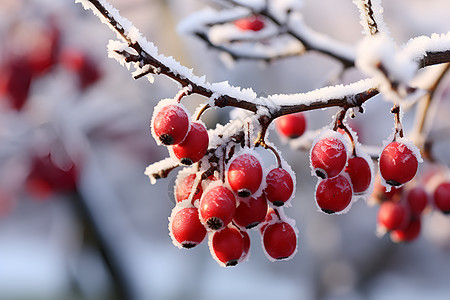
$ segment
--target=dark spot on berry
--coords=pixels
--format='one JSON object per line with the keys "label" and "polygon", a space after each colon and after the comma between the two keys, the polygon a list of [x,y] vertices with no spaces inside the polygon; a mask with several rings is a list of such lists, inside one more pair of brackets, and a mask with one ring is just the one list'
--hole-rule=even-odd
{"label": "dark spot on berry", "polygon": [[278,207],[285,205],[284,204],[284,202],[282,201],[274,201],[273,204],[274,205]]}
{"label": "dark spot on berry", "polygon": [[197,245],[196,243],[192,243],[186,242],[187,243],[183,243],[182,246],[182,247],[186,249],[190,249],[196,246]]}
{"label": "dark spot on berry", "polygon": [[248,197],[252,194],[251,193],[248,189],[242,189],[238,190],[238,196],[244,198]]}
{"label": "dark spot on berry", "polygon": [[322,209],[322,211],[328,214],[334,214],[335,212],[331,210],[327,209]]}
{"label": "dark spot on berry", "polygon": [[319,178],[326,179],[327,176],[326,175],[325,171],[321,169],[317,169],[315,170],[316,176],[318,176]]}
{"label": "dark spot on berry", "polygon": [[283,260],[289,258],[289,256],[285,256],[287,257],[281,257],[275,258],[278,260]]}
{"label": "dark spot on berry", "polygon": [[223,227],[223,223],[222,220],[216,217],[212,217],[208,219],[206,223],[207,227],[213,230],[218,230],[222,228]]}
{"label": "dark spot on berry", "polygon": [[301,136],[297,134],[293,134],[288,136],[290,139],[294,139],[299,137]]}
{"label": "dark spot on berry", "polygon": [[392,180],[388,180],[385,182],[392,186],[400,186],[401,184],[399,182]]}
{"label": "dark spot on berry", "polygon": [[233,259],[233,260],[228,261],[226,264],[227,267],[232,266],[236,266],[238,264],[238,260],[237,259]]}
{"label": "dark spot on berry", "polygon": [[165,145],[172,145],[174,141],[173,137],[171,135],[167,134],[162,134],[159,138],[161,142]]}
{"label": "dark spot on berry", "polygon": [[250,224],[245,227],[247,229],[251,229],[257,226],[260,222],[254,222]]}
{"label": "dark spot on berry", "polygon": [[189,158],[183,158],[179,161],[183,164],[186,165],[192,165],[193,163],[193,161]]}
{"label": "dark spot on berry", "polygon": [[450,211],[442,211],[442,213],[446,215],[450,215]]}

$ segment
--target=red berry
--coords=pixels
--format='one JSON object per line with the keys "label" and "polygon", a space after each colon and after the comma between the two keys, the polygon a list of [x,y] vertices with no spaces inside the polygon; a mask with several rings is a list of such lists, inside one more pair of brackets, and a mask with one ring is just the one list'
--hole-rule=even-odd
{"label": "red berry", "polygon": [[332,214],[336,212],[340,212],[349,206],[352,198],[352,189],[350,184],[348,180],[343,175],[339,175],[335,177],[322,180],[318,185],[315,196],[318,205],[324,213]]}
{"label": "red berry", "polygon": [[282,116],[276,119],[276,128],[278,133],[283,136],[290,138],[296,138],[301,136],[305,132],[306,126],[306,120],[304,114],[301,112],[295,113]]}
{"label": "red berry", "polygon": [[174,154],[180,161],[182,163],[186,165],[190,165],[198,161],[203,158],[206,153],[208,146],[209,142],[209,138],[208,133],[204,125],[197,122],[193,122],[187,135],[184,140],[180,143],[171,147]]}
{"label": "red berry", "polygon": [[409,191],[406,197],[406,200],[409,206],[411,213],[415,216],[419,216],[425,209],[428,203],[428,195],[424,188],[420,187],[415,187]]}
{"label": "red berry", "polygon": [[265,196],[261,195],[260,197],[256,198],[242,199],[237,207],[233,220],[235,224],[243,228],[250,229],[256,226],[260,223],[265,219],[268,207],[267,201]]}
{"label": "red berry", "polygon": [[245,153],[240,155],[230,163],[227,173],[227,179],[229,184],[233,191],[237,193],[241,197],[249,197],[258,190],[261,184],[263,176],[263,171],[260,162],[255,156]]}
{"label": "red berry", "polygon": [[445,214],[450,214],[450,182],[443,182],[437,186],[434,192],[434,205]]}
{"label": "red berry", "polygon": [[348,160],[348,163],[345,169],[345,172],[348,173],[352,184],[354,194],[360,194],[365,192],[369,188],[372,178],[372,174],[370,166],[368,162],[364,158],[360,157],[353,157]]}
{"label": "red berry", "polygon": [[278,206],[283,206],[291,197],[293,193],[294,189],[294,185],[293,180],[290,174],[285,169],[281,168],[273,168],[269,173],[266,178],[267,185],[264,191],[268,201],[270,201],[273,205]]}
{"label": "red berry", "polygon": [[210,246],[210,250],[212,255],[221,265],[228,266],[233,266],[237,265],[244,252],[244,241],[240,231],[236,228],[232,227],[226,227],[219,231],[214,232],[211,239]]}
{"label": "red berry", "polygon": [[25,104],[28,98],[31,85],[32,81],[32,70],[29,64],[24,59],[20,58],[14,58],[6,63],[5,65],[1,65],[2,72],[0,72],[0,100],[3,96],[8,99],[11,107],[16,110],[21,110]]}
{"label": "red berry", "polygon": [[236,210],[236,200],[234,195],[228,188],[218,185],[208,189],[204,192],[200,201],[199,211],[200,215],[200,219],[205,226],[212,230],[219,230],[223,228],[229,224],[233,218]]}
{"label": "red berry", "polygon": [[421,228],[421,219],[416,217],[415,219],[413,216],[406,227],[401,229],[395,230],[390,233],[390,237],[392,241],[397,243],[404,242],[410,242],[414,240],[419,236]]}
{"label": "red berry", "polygon": [[[191,194],[192,188],[196,178],[196,174],[191,174],[186,176],[176,183],[175,192],[175,198],[177,202],[181,202],[184,200],[188,199],[190,194]],[[191,203],[194,204],[195,201],[200,199],[203,191],[200,182],[199,183],[194,192]]]}
{"label": "red berry", "polygon": [[385,186],[381,184],[381,181],[379,176],[377,176],[375,180],[374,189],[374,190],[371,197],[375,200],[376,203],[380,203],[387,200],[399,201],[401,199],[403,191],[403,187],[392,187],[389,192],[386,191],[386,187]]}
{"label": "red berry", "polygon": [[343,142],[339,139],[330,137],[319,140],[313,147],[310,156],[311,161],[311,165],[316,175],[322,179],[335,177],[343,170],[347,162],[347,153],[346,148]]}
{"label": "red berry", "polygon": [[235,26],[236,26],[240,29],[245,31],[246,30],[258,31],[264,28],[265,27],[265,23],[261,17],[256,15],[253,15],[248,17],[239,19],[235,21],[234,22]]}
{"label": "red berry", "polygon": [[404,144],[397,142],[392,142],[385,147],[380,156],[379,163],[380,173],[387,183],[392,186],[398,186],[403,184],[411,180],[415,175],[417,171],[418,167],[418,160],[411,149],[410,149]]}
{"label": "red berry", "polygon": [[190,124],[189,117],[185,110],[177,104],[170,104],[160,109],[154,116],[152,120],[152,127],[155,134],[159,141],[165,145],[169,145],[178,144],[184,140],[189,130]]}
{"label": "red berry", "polygon": [[394,230],[399,229],[405,226],[410,218],[409,212],[406,206],[401,203],[397,202],[390,201],[386,201],[381,204],[379,208],[377,217],[377,221],[380,226],[387,231],[391,231]]}
{"label": "red berry", "polygon": [[263,234],[263,244],[265,252],[273,259],[280,260],[287,259],[293,256],[297,247],[297,237],[294,228],[286,222],[278,222],[276,223],[267,225],[267,226]]}
{"label": "red berry", "polygon": [[171,218],[169,228],[173,242],[176,246],[185,248],[189,249],[194,247],[202,242],[205,237],[207,232],[204,226],[200,222],[197,208],[191,207],[186,207],[181,209],[177,211],[177,206],[174,210],[175,214]]}
{"label": "red berry", "polygon": [[98,65],[93,58],[88,55],[84,52],[78,49],[67,48],[62,51],[61,56],[61,64],[69,70],[75,73],[78,79],[78,84],[80,89],[84,90],[92,85],[102,78],[102,73]]}

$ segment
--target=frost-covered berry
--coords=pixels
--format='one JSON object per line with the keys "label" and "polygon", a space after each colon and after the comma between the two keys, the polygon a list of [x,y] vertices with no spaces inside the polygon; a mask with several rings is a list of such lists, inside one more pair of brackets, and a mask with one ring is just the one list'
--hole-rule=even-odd
{"label": "frost-covered berry", "polygon": [[209,141],[209,137],[206,129],[204,125],[197,122],[193,122],[187,135],[184,140],[180,143],[172,147],[173,154],[179,159],[181,163],[186,165],[190,165],[198,161],[203,158],[206,153],[208,147]]}
{"label": "frost-covered berry", "polygon": [[392,187],[388,193],[384,185],[382,185],[381,180],[379,176],[375,177],[374,189],[372,193],[371,198],[375,203],[380,203],[384,201],[388,200],[399,201],[402,196],[403,191],[403,187]]}
{"label": "frost-covered berry", "polygon": [[266,216],[259,229],[261,234],[263,234],[264,231],[268,224],[275,220],[279,219],[277,215],[277,214],[273,208],[269,208],[267,211]]}
{"label": "frost-covered berry", "polygon": [[293,193],[294,189],[294,185],[293,180],[289,172],[282,168],[275,168],[270,171],[266,177],[266,183],[267,185],[264,191],[268,201],[270,201],[273,205],[278,206],[283,206],[291,197]]}
{"label": "frost-covered berry", "polygon": [[232,191],[225,187],[221,185],[215,185],[204,192],[200,201],[199,209],[200,217],[201,222],[208,228],[212,230],[220,230],[229,224],[233,218],[236,210],[236,200],[234,195]]}
{"label": "frost-covered berry", "polygon": [[264,194],[259,197],[255,198],[241,199],[237,207],[233,220],[235,224],[242,228],[250,229],[256,226],[260,223],[265,219],[268,207],[267,200]]}
{"label": "frost-covered berry", "polygon": [[184,109],[180,106],[176,104],[171,104],[161,108],[160,110],[153,115],[152,122],[152,126],[154,133],[161,143],[165,145],[171,145],[178,144],[183,141],[188,133],[190,126],[189,116]]}
{"label": "frost-covered berry", "polygon": [[326,213],[331,214],[342,211],[349,206],[352,198],[352,189],[350,183],[347,178],[342,175],[337,176],[332,178],[328,178],[323,180],[318,184],[315,195],[317,204],[322,211]]}
{"label": "frost-covered berry", "polygon": [[[176,182],[175,193],[175,198],[177,202],[181,202],[184,200],[188,199],[192,191],[192,188],[196,178],[196,174],[192,174],[185,176],[180,180]],[[194,194],[192,198],[192,203],[193,205],[195,201],[200,199],[202,195],[203,190],[201,184],[198,184],[194,192]],[[185,174],[180,174],[183,175]]]}
{"label": "frost-covered berry", "polygon": [[230,164],[227,171],[227,179],[231,189],[241,197],[248,197],[255,193],[259,188],[262,182],[263,172],[261,164],[259,160],[253,155],[248,153],[244,153],[235,158]]}
{"label": "frost-covered berry", "polygon": [[418,159],[412,150],[408,148],[408,146],[402,143],[396,142],[392,142],[383,149],[379,159],[379,167],[381,176],[382,176],[388,185],[395,186],[399,186],[411,180],[416,174],[418,167]]}
{"label": "frost-covered berry", "polygon": [[390,201],[385,201],[380,205],[377,216],[377,222],[380,228],[383,232],[395,230],[402,228],[406,225],[410,218],[410,214],[408,209],[403,203]]}
{"label": "frost-covered berry", "polygon": [[441,211],[446,214],[450,214],[450,182],[444,182],[440,184],[436,187],[436,188],[433,195],[434,199],[434,203],[435,207],[439,209]]}
{"label": "frost-covered berry", "polygon": [[424,188],[419,186],[417,186],[408,191],[406,198],[406,202],[408,203],[409,208],[411,212],[414,216],[419,216],[425,209],[428,204],[428,195]]}
{"label": "frost-covered berry", "polygon": [[372,171],[368,162],[362,157],[353,156],[349,159],[346,167],[345,168],[345,172],[349,175],[352,185],[354,194],[360,194],[365,192],[369,188],[372,178]]}
{"label": "frost-covered berry", "polygon": [[289,223],[280,221],[272,224],[267,225],[263,233],[262,240],[263,238],[263,247],[266,253],[270,259],[277,260],[289,259],[295,254],[297,247],[297,236],[295,230]]}
{"label": "frost-covered berry", "polygon": [[262,17],[255,15],[253,15],[248,17],[239,19],[235,21],[234,22],[235,26],[237,26],[240,30],[247,31],[247,30],[258,31],[264,28],[265,26],[264,19],[263,21]]}
{"label": "frost-covered berry", "polygon": [[240,232],[242,236],[244,244],[243,251],[243,253],[240,259],[239,258],[239,263],[244,261],[248,258],[250,254],[250,250],[251,242],[249,234],[245,231],[242,231],[242,229]]}
{"label": "frost-covered berry", "polygon": [[296,138],[301,136],[305,132],[306,126],[306,120],[304,115],[301,111],[297,113],[295,113],[282,116],[276,119],[276,129],[279,134],[288,138]]}
{"label": "frost-covered berry", "polygon": [[244,252],[244,242],[243,237],[241,233],[237,228],[233,227],[226,227],[219,231],[212,233],[211,241],[209,242],[211,254],[221,266],[233,266],[237,265]]}
{"label": "frost-covered berry", "polygon": [[200,222],[198,213],[198,209],[194,207],[185,207],[180,209],[177,207],[175,207],[170,219],[169,228],[170,234],[172,238],[174,244],[180,248],[182,247],[187,249],[192,248],[201,243],[205,237],[207,232],[204,226]]}
{"label": "frost-covered berry", "polygon": [[325,137],[327,138],[320,139],[313,147],[310,155],[311,165],[316,175],[322,179],[335,177],[343,170],[347,162],[347,152],[346,148],[344,144],[340,139],[332,137]]}
{"label": "frost-covered berry", "polygon": [[412,217],[407,226],[401,229],[395,230],[390,233],[390,237],[393,242],[399,243],[406,242],[410,242],[414,240],[419,236],[421,229],[421,219],[417,217]]}

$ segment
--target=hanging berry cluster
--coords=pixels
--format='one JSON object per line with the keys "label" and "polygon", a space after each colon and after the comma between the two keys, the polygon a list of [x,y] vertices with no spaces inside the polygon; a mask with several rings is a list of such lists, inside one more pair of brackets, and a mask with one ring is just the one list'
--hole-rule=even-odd
{"label": "hanging berry cluster", "polygon": [[[283,209],[290,206],[295,193],[295,176],[289,165],[281,157],[279,151],[272,146],[265,143],[263,139],[258,139],[254,133],[259,121],[253,117],[231,121],[227,126],[219,126],[208,133],[204,125],[198,120],[205,109],[200,109],[194,122],[185,107],[180,103],[182,97],[188,94],[188,89],[184,89],[173,99],[164,99],[155,107],[151,123],[151,131],[157,142],[169,147],[170,163],[187,166],[178,173],[174,188],[176,204],[169,219],[169,231],[174,244],[180,248],[192,248],[199,244],[208,236],[210,252],[213,258],[222,266],[233,266],[248,259],[250,247],[250,237],[247,230],[256,229],[261,234],[263,249],[271,261],[293,258],[297,250],[297,231],[294,221],[285,215]],[[255,146],[262,146],[275,154],[277,165],[266,168]]]}

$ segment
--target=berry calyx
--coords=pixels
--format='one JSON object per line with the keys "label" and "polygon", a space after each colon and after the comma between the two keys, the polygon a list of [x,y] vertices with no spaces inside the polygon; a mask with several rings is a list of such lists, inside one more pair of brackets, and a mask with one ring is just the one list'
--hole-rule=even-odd
{"label": "berry calyx", "polygon": [[436,187],[436,188],[433,195],[434,199],[434,205],[441,211],[445,214],[450,214],[450,182],[444,182],[440,184]]}
{"label": "berry calyx", "polygon": [[203,194],[201,198],[199,207],[200,219],[205,226],[211,230],[220,230],[229,224],[233,218],[235,214],[236,208],[236,200],[234,195],[232,191],[225,187],[221,185],[217,185],[213,187],[206,190]]}
{"label": "berry calyx", "polygon": [[328,178],[323,180],[318,184],[315,195],[317,204],[322,211],[326,213],[331,214],[342,211],[349,206],[352,198],[352,189],[350,183],[347,178],[342,175],[337,176],[332,178]]}
{"label": "berry calyx", "polygon": [[291,197],[293,193],[294,189],[294,185],[293,180],[289,172],[282,168],[273,168],[268,174],[266,178],[266,183],[267,185],[264,191],[268,201],[270,201],[273,205],[278,206],[283,206]]}
{"label": "berry calyx", "polygon": [[260,223],[265,219],[268,207],[267,200],[264,194],[256,198],[242,199],[237,207],[233,220],[235,224],[242,228],[250,229],[256,226]]}
{"label": "berry calyx", "polygon": [[328,137],[319,140],[313,147],[310,155],[311,165],[315,174],[322,179],[335,177],[343,170],[347,162],[347,152],[346,148],[344,144],[340,139],[332,137]]}
{"label": "berry calyx", "polygon": [[346,168],[345,166],[345,171],[349,176],[352,184],[354,194],[361,194],[365,192],[369,188],[372,178],[372,172],[369,164],[365,158],[361,157],[354,156],[349,159]]}
{"label": "berry calyx", "polygon": [[205,237],[207,232],[205,228],[201,223],[199,219],[198,209],[194,207],[186,207],[179,210],[175,206],[169,225],[170,234],[175,245],[180,248],[182,247],[188,249],[192,248],[201,243]]}
{"label": "berry calyx", "polygon": [[279,134],[288,138],[297,138],[301,136],[305,132],[306,128],[306,120],[304,115],[301,111],[297,113],[295,113],[282,116],[276,119],[276,129]]}
{"label": "berry calyx", "polygon": [[180,106],[176,104],[171,104],[161,108],[152,118],[152,126],[154,133],[161,143],[165,145],[169,145],[178,144],[184,140],[189,130],[190,124],[189,117],[185,110]]}
{"label": "berry calyx", "polygon": [[[186,176],[179,181],[176,185],[175,190],[175,198],[177,202],[181,202],[184,200],[188,199],[192,191],[192,188],[195,181],[197,175],[195,174],[191,174],[187,176]],[[203,190],[201,184],[198,184],[194,192],[191,203],[194,204],[195,201],[200,199],[202,195]]]}
{"label": "berry calyx", "polygon": [[209,142],[209,138],[208,133],[204,125],[197,122],[193,122],[188,133],[182,142],[178,144],[172,146],[172,150],[175,157],[179,159],[181,163],[186,165],[190,165],[198,161],[203,158],[206,153],[208,146]]}
{"label": "berry calyx", "polygon": [[262,240],[263,238],[263,247],[267,255],[271,258],[275,260],[282,260],[291,258],[294,255],[297,248],[297,238],[296,233],[294,229],[291,225],[286,222],[278,222],[271,224],[267,225],[263,233]]}
{"label": "berry calyx", "polygon": [[382,176],[388,185],[395,186],[399,186],[411,180],[416,174],[418,167],[418,160],[413,151],[404,144],[394,141],[387,145],[382,152],[379,159],[379,167],[381,176]]}
{"label": "berry calyx", "polygon": [[237,193],[241,197],[248,197],[255,193],[259,188],[261,184],[263,176],[263,171],[260,163],[258,159],[254,156],[248,153],[245,153],[240,155],[231,162],[228,168],[227,175],[227,179],[230,186],[233,191]]}
{"label": "berry calyx", "polygon": [[233,266],[237,265],[244,252],[244,241],[243,237],[241,233],[237,228],[231,227],[226,227],[219,231],[214,232],[211,239],[210,246],[210,250],[213,257],[223,266]]}
{"label": "berry calyx", "polygon": [[239,19],[235,21],[234,22],[235,26],[244,31],[250,30],[254,31],[258,31],[264,28],[265,24],[263,20],[260,16],[254,15],[248,17]]}

